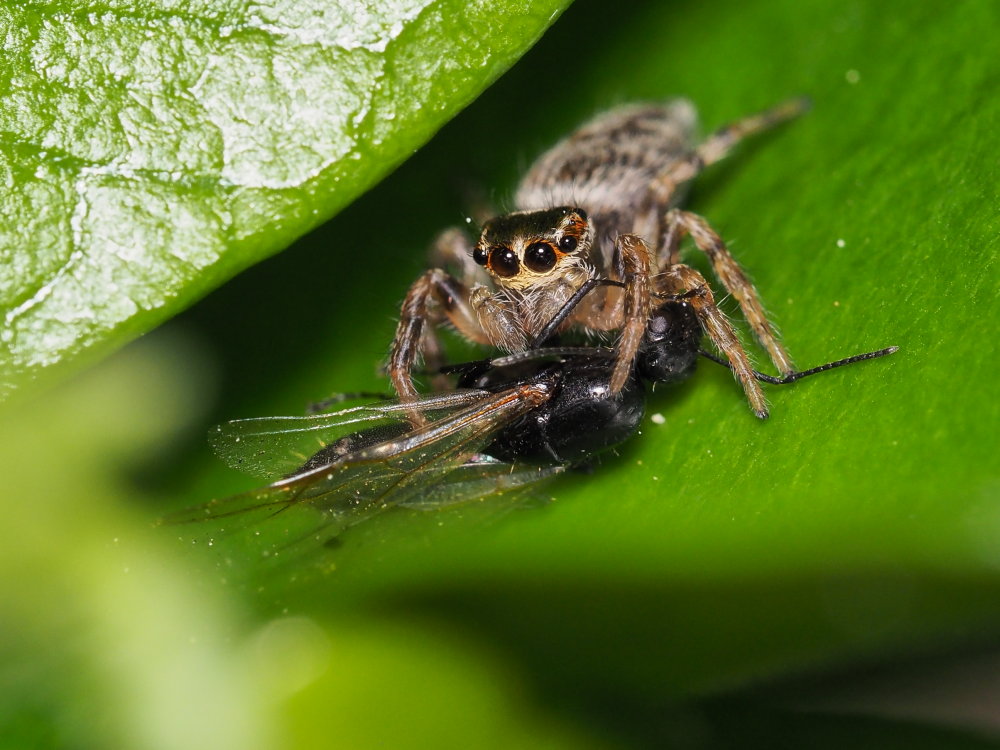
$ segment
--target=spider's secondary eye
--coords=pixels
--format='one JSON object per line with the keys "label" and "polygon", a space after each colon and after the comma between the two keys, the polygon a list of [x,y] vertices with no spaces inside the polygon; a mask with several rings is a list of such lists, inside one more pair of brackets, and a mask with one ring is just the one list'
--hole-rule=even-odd
{"label": "spider's secondary eye", "polygon": [[487,255],[487,251],[478,246],[474,248],[472,256],[475,263],[482,266],[486,265],[488,256]]}
{"label": "spider's secondary eye", "polygon": [[537,273],[547,272],[553,268],[556,262],[556,255],[552,246],[547,243],[540,242],[531,244],[526,250],[524,258],[525,265],[531,270]]}
{"label": "spider's secondary eye", "polygon": [[565,253],[572,253],[577,247],[578,241],[574,236],[565,235],[559,241],[559,248]]}
{"label": "spider's secondary eye", "polygon": [[489,265],[489,269],[498,276],[503,277],[510,277],[516,275],[519,270],[519,262],[515,253],[509,248],[501,246],[495,246],[490,249],[488,259]]}

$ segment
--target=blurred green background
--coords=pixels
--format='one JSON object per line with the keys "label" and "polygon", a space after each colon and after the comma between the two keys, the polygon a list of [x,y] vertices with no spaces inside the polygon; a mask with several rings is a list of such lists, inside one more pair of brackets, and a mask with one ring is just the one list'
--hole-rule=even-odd
{"label": "blurred green background", "polygon": [[[1000,515],[997,449],[996,256],[1000,68],[992,40],[1000,14],[993,2],[756,2],[574,4],[512,69],[384,182],[285,252],[245,272],[142,340],[60,386],[4,407],[0,437],[9,497],[0,557],[0,738],[9,747],[613,747],[993,747],[999,698],[992,669],[1000,620]],[[697,182],[689,205],[716,225],[753,277],[800,367],[891,344],[902,347],[896,356],[770,391],[772,418],[758,423],[727,373],[705,366],[689,383],[652,395],[649,410],[665,416],[589,475],[566,476],[544,487],[545,506],[516,510],[497,503],[439,513],[389,512],[349,531],[338,548],[274,556],[289,533],[284,521],[238,530],[154,528],[163,513],[248,488],[253,482],[218,465],[203,442],[206,427],[229,418],[299,412],[332,391],[384,388],[376,370],[391,338],[397,306],[438,229],[461,222],[476,199],[503,207],[519,174],[543,148],[593,113],[621,101],[687,96],[697,104],[707,130],[800,93],[814,99],[810,114],[747,145]]]}

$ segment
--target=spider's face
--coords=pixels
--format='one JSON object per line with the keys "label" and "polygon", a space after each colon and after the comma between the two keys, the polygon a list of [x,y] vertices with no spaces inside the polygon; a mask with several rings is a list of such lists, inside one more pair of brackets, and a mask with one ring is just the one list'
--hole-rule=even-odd
{"label": "spider's face", "polygon": [[484,266],[500,286],[522,290],[546,285],[558,280],[571,269],[578,268],[587,256],[593,239],[593,232],[585,211],[571,206],[543,210],[517,212],[494,218],[485,224],[480,238],[473,251],[473,259],[480,265]]}

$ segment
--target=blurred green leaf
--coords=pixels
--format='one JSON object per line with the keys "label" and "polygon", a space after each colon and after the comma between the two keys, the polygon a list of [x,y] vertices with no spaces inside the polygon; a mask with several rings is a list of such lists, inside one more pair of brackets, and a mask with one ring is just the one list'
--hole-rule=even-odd
{"label": "blurred green leaf", "polygon": [[144,342],[40,402],[24,403],[6,411],[0,425],[0,452],[5,458],[5,489],[10,500],[0,532],[0,747],[151,748],[290,748],[349,747],[467,747],[468,737],[479,737],[481,747],[597,748],[606,746],[541,711],[524,698],[515,672],[480,646],[447,635],[407,618],[390,625],[358,617],[319,620],[287,614],[262,623],[250,617],[231,593],[202,578],[188,549],[155,530],[136,510],[155,501],[134,489],[122,469],[163,448],[168,435],[192,417],[199,397],[192,383],[190,363],[198,357],[190,347],[161,339],[155,346]]}
{"label": "blurred green leaf", "polygon": [[501,0],[473,4],[452,0],[399,0],[377,4],[233,0],[159,1],[108,0],[96,3],[9,3],[0,8],[4,61],[0,83],[0,400],[50,367],[108,351],[165,320],[242,269],[279,250],[341,209],[414,151],[528,48],[567,3],[551,0],[525,5]]}

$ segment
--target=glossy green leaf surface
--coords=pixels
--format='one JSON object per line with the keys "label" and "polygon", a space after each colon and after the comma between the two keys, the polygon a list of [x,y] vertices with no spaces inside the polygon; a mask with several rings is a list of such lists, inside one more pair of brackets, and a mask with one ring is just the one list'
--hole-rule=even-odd
{"label": "glossy green leaf surface", "polygon": [[[776,747],[792,733],[801,746],[987,747],[991,741],[887,719],[839,722],[795,709],[796,683],[779,699],[760,685],[995,641],[1000,629],[1000,467],[997,454],[996,254],[1000,242],[995,145],[1000,69],[981,31],[997,27],[998,11],[986,1],[930,4],[760,0],[692,5],[651,3],[609,12],[605,3],[578,2],[519,64],[391,177],[323,228],[209,296],[161,334],[171,364],[147,369],[164,374],[184,398],[149,391],[153,412],[190,413],[210,399],[178,445],[146,450],[144,478],[116,532],[86,530],[103,538],[133,534],[163,512],[252,487],[253,480],[224,469],[209,454],[200,428],[225,419],[302,411],[306,403],[336,391],[386,387],[375,371],[388,346],[398,305],[437,229],[460,221],[480,196],[502,207],[517,176],[536,154],[595,112],[620,101],[687,95],[697,104],[706,131],[797,94],[812,97],[811,113],[741,148],[697,182],[688,205],[719,229],[754,280],[800,367],[888,345],[901,347],[896,355],[768,391],[773,417],[755,421],[730,375],[707,363],[684,385],[651,393],[641,434],[590,472],[562,477],[538,490],[546,502],[513,508],[501,501],[445,512],[390,511],[347,531],[338,545],[300,555],[286,545],[295,519],[281,517],[249,529],[165,528],[105,572],[149,566],[177,574],[189,610],[207,602],[211,628],[241,644],[264,644],[260,670],[239,684],[253,718],[302,744],[333,731],[398,744],[379,694],[407,719],[413,746],[441,731],[539,738],[556,746]],[[143,399],[102,400],[113,420],[63,407],[37,414],[67,439],[51,450],[71,456],[88,431],[62,425],[90,419],[96,432],[143,421]],[[74,512],[88,516],[108,493],[88,470],[75,478]],[[221,696],[242,696],[232,682],[242,656],[211,648]],[[329,666],[325,673],[279,667],[297,653]],[[75,559],[57,537],[48,554],[57,575]],[[32,478],[48,464],[17,459],[28,475],[16,495],[32,495]],[[105,587],[96,579],[77,589],[83,601],[103,601]],[[16,530],[48,505],[26,502],[11,526]],[[61,576],[31,590],[60,592],[70,585]],[[32,602],[14,580],[7,602]]]}
{"label": "glossy green leaf surface", "polygon": [[559,13],[564,3],[455,2],[438,0],[350,3],[229,0],[67,2],[5,3],[0,9],[3,64],[0,87],[0,399],[55,366],[108,351],[170,317],[242,269],[274,253],[348,204],[406,157],[513,62]]}

